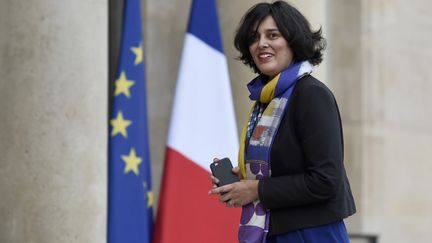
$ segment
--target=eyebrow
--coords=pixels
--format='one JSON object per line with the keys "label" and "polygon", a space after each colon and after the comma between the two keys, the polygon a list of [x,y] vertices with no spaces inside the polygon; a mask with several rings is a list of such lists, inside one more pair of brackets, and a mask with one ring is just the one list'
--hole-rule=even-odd
{"label": "eyebrow", "polygon": [[[271,28],[273,29],[269,29],[263,30],[268,33],[269,32],[280,32],[279,29],[275,28]],[[259,32],[257,31],[253,31],[252,34],[259,34]]]}
{"label": "eyebrow", "polygon": [[279,29],[275,28],[276,29],[267,29],[264,31],[269,32],[279,32]]}

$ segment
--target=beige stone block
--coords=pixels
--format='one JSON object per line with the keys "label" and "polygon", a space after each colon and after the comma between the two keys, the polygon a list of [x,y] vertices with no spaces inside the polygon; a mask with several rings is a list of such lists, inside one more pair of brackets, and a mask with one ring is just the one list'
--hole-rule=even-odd
{"label": "beige stone block", "polygon": [[1,1],[0,6],[0,72],[2,76],[0,80],[0,167],[0,221],[0,242],[10,243],[21,242],[105,242],[106,207],[107,121],[107,3],[103,1],[73,1],[63,2],[46,0],[42,1]]}
{"label": "beige stone block", "polygon": [[370,160],[366,162],[369,168],[366,183],[365,197],[369,199],[369,203],[365,209],[365,229],[380,233],[383,242],[407,242],[414,237],[417,242],[428,242],[430,227],[432,223],[432,198],[430,194],[430,176],[432,169],[430,158],[427,154],[432,146],[432,135],[401,128],[382,128],[370,129],[370,137],[379,137],[379,143],[375,143],[370,151],[377,151],[369,155]]}

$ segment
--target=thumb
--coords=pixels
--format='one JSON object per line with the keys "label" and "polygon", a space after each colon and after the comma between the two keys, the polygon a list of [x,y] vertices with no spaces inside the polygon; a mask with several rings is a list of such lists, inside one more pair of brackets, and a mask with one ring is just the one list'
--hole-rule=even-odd
{"label": "thumb", "polygon": [[238,175],[240,172],[240,168],[237,166],[233,168],[232,171],[233,173]]}

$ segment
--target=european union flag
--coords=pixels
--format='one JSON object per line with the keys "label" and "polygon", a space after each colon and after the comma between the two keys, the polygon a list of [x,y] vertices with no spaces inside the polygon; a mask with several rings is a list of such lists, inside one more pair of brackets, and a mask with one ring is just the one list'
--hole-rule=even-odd
{"label": "european union flag", "polygon": [[146,96],[146,89],[144,72],[142,34],[140,10],[140,0],[126,0],[124,6],[123,29],[119,63],[115,84],[112,105],[112,116],[110,120],[109,148],[108,217],[108,243],[150,243],[153,224],[153,196],[150,172]]}

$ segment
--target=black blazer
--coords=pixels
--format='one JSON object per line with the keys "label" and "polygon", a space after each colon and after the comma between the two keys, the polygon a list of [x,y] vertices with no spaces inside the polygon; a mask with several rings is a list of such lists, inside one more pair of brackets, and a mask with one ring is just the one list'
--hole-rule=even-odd
{"label": "black blazer", "polygon": [[298,229],[331,223],[347,217],[356,211],[354,201],[343,163],[343,137],[340,116],[336,101],[331,91],[322,83],[309,74],[298,81],[292,94],[288,109],[283,118],[271,149],[271,178],[264,179],[259,181],[259,198],[265,207],[270,210],[270,236],[289,232]]}

